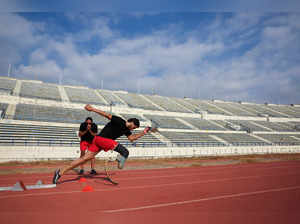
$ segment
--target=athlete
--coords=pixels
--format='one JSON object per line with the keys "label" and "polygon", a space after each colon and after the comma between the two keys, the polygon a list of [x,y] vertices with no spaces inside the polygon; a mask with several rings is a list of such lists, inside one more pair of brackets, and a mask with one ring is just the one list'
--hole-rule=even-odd
{"label": "athlete", "polygon": [[[91,146],[93,139],[93,137],[97,135],[98,129],[96,124],[94,122],[93,124],[93,119],[91,117],[87,117],[85,121],[86,122],[81,123],[79,130],[78,136],[80,137],[80,148],[81,154],[80,152],[80,157],[83,157],[85,154],[89,146],[90,147]],[[97,173],[95,169],[95,159],[92,159],[91,162],[91,169],[90,174],[96,175]],[[83,164],[81,165],[80,166],[81,170],[80,168],[79,174],[82,175],[84,172],[84,164]]]}
{"label": "athlete", "polygon": [[132,118],[126,121],[120,117],[112,115],[101,110],[95,108],[88,104],[85,107],[86,110],[94,112],[109,119],[110,121],[102,130],[98,136],[93,137],[92,145],[88,148],[88,152],[82,157],[74,161],[68,166],[65,167],[61,170],[59,169],[55,171],[53,179],[53,183],[56,184],[59,178],[63,175],[68,171],[83,164],[92,159],[102,150],[106,151],[113,150],[119,153],[117,157],[118,164],[118,168],[121,169],[124,167],[125,162],[129,155],[129,151],[122,145],[114,140],[123,135],[126,135],[128,139],[132,142],[143,136],[148,133],[151,129],[150,127],[146,127],[142,132],[135,134],[130,133],[132,130],[138,128],[140,124],[138,119]]}
{"label": "athlete", "polygon": [[110,120],[110,122],[106,124],[99,134],[99,136],[115,140],[120,137],[120,136],[125,135],[127,136],[128,140],[132,142],[145,135],[145,134],[142,130],[140,133],[134,134],[133,135],[131,131],[137,128],[139,128],[140,124],[139,120],[136,118],[131,118],[126,121],[120,117],[113,115],[112,115],[101,110],[95,108],[88,104],[88,105],[85,106],[85,109],[89,111],[94,112]]}

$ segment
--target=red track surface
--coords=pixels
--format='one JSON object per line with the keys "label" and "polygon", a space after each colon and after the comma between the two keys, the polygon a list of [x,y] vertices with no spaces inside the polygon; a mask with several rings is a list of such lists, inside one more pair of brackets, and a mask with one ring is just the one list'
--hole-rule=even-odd
{"label": "red track surface", "polygon": [[[65,175],[61,181],[67,181],[53,189],[34,190],[22,192],[0,192],[0,223],[20,223],[24,224],[43,223],[103,223],[107,224],[114,223],[122,224],[147,223],[187,223],[191,224],[196,223],[237,223],[270,223],[274,224],[283,223],[299,223],[300,217],[299,207],[300,201],[300,162],[282,162],[258,164],[249,164],[225,166],[183,168],[148,170],[117,171],[113,176],[120,184],[116,186],[111,185],[99,176],[87,179],[87,183],[94,188],[94,192],[81,192],[83,185],[75,181],[69,181],[78,177],[74,175]],[[47,183],[51,182],[52,174],[38,174],[33,175],[19,175],[1,176],[0,186],[12,185],[21,178],[27,185],[32,184],[40,179]]]}

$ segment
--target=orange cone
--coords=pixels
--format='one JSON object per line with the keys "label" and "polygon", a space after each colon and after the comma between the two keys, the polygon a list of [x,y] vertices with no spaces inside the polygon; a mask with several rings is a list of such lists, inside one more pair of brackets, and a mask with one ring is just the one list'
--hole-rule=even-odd
{"label": "orange cone", "polygon": [[82,190],[82,192],[93,192],[94,190],[92,186],[86,185]]}

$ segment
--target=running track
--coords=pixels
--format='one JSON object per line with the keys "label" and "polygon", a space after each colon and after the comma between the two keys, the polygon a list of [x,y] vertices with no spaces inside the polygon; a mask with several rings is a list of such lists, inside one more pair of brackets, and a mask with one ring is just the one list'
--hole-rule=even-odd
{"label": "running track", "polygon": [[[284,162],[253,164],[232,165],[208,167],[176,168],[166,169],[117,171],[113,177],[121,184],[117,186],[110,185],[99,176],[88,179],[88,184],[94,188],[94,192],[81,192],[82,184],[71,180],[76,179],[77,175],[67,175],[62,178],[63,183],[53,189],[35,190],[20,192],[0,192],[0,223],[44,224],[49,223],[85,223],[90,224],[99,223],[138,224],[169,223],[175,224],[179,223],[198,224],[229,223],[234,224],[243,223],[270,224],[287,223],[291,224],[300,222],[300,162],[295,161],[291,162]],[[33,175],[20,175],[0,176],[0,186],[8,186],[21,179],[28,185],[34,183],[40,179],[47,183],[51,182],[52,174],[37,174]]]}

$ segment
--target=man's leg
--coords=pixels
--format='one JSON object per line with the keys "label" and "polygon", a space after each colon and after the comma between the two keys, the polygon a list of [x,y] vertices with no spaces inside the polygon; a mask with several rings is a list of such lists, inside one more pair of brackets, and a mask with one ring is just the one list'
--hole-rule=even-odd
{"label": "man's leg", "polygon": [[[81,141],[80,144],[80,158],[82,158],[85,154],[86,150],[88,149],[89,143],[86,141]],[[80,175],[84,174],[84,164],[82,164],[80,165],[80,169],[79,173]]]}
{"label": "man's leg", "polygon": [[116,160],[118,161],[118,167],[119,169],[123,169],[124,167],[125,162],[127,159],[129,155],[129,153],[128,149],[123,146],[124,145],[118,144],[116,148],[113,150],[119,153],[119,155],[118,155]]}
{"label": "man's leg", "polygon": [[91,159],[91,169],[90,174],[96,175],[97,173],[95,169],[95,158]]}
{"label": "man's leg", "polygon": [[[80,170],[79,174],[83,174],[84,172],[84,163],[80,165]],[[81,150],[80,154],[80,158],[84,157],[85,155],[85,150]]]}
{"label": "man's leg", "polygon": [[64,167],[60,172],[61,177],[63,175],[68,171],[79,166],[79,165],[83,164],[92,159],[99,153],[97,152],[95,152],[87,151],[83,157],[78,159],[74,161],[68,166]]}
{"label": "man's leg", "polygon": [[56,170],[53,179],[53,184],[56,184],[59,178],[65,174],[68,171],[75,168],[84,163],[90,160],[96,156],[98,152],[94,152],[88,151],[82,158],[78,158],[78,159],[74,161],[69,165],[60,170],[61,169]]}

